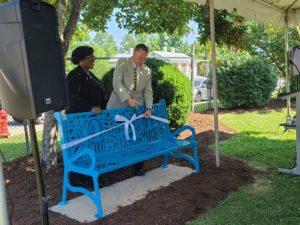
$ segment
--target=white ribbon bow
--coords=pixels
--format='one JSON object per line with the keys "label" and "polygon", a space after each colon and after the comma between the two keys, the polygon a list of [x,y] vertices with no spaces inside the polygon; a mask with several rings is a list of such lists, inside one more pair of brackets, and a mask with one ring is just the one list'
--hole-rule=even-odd
{"label": "white ribbon bow", "polygon": [[136,135],[135,128],[133,124],[134,121],[143,117],[145,116],[143,115],[141,115],[137,117],[136,114],[133,114],[133,115],[129,121],[126,117],[120,115],[116,115],[115,117],[115,121],[119,122],[123,122],[124,126],[126,140],[130,140],[129,133],[129,125],[132,131],[132,140],[136,141]]}

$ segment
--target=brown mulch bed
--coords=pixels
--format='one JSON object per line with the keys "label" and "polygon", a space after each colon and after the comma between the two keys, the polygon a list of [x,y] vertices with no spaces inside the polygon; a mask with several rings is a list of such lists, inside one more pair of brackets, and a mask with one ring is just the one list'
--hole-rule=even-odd
{"label": "brown mulch bed", "polygon": [[[240,186],[248,184],[252,182],[255,171],[240,161],[226,157],[221,157],[221,167],[215,168],[215,159],[208,146],[214,142],[213,121],[213,116],[209,114],[192,114],[189,118],[189,124],[195,128],[199,142],[199,152],[201,160],[201,174],[193,174],[185,178],[159,190],[151,192],[143,199],[129,206],[123,207],[117,212],[105,218],[89,224],[92,225],[102,225],[106,224],[113,225],[155,225],[181,225],[196,218],[203,213],[209,208],[214,207],[231,192],[237,190]],[[12,225],[41,225],[39,211],[38,200],[33,163],[31,158],[22,158],[6,165],[7,168],[5,172],[8,185],[7,190],[9,191],[14,207]],[[63,167],[59,166],[45,173],[44,176],[46,187],[46,195],[55,196],[50,205],[55,205],[60,199]],[[130,168],[125,168],[103,176],[108,185],[128,178],[132,176]],[[66,217],[49,211],[50,225],[79,225],[80,223]],[[231,137],[234,131],[220,123],[220,138],[225,139]],[[158,158],[146,162],[145,166],[146,170],[154,169],[160,165],[162,159]],[[181,165],[189,166],[184,160],[178,160],[174,163]],[[10,211],[12,204],[8,201]],[[75,194],[68,195],[73,198]]]}

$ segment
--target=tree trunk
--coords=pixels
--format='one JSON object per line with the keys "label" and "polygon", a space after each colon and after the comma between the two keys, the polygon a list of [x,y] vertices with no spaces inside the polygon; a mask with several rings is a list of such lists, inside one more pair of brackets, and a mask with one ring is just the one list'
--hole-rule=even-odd
{"label": "tree trunk", "polygon": [[[66,21],[67,10],[68,0],[58,0],[57,4],[57,8],[58,24],[58,30],[61,42],[64,43],[64,32]],[[66,54],[65,51],[64,54]]]}
{"label": "tree trunk", "polygon": [[[59,27],[58,27],[60,39],[61,39],[63,51],[64,56],[66,56],[71,38],[75,31],[79,18],[80,12],[82,8],[85,1],[83,0],[73,0],[69,18],[66,24],[66,20],[68,0],[57,0],[57,9],[58,21]],[[42,165],[46,170],[50,169],[53,165],[57,165],[56,143],[57,137],[57,123],[54,117],[54,111],[50,111],[45,113],[44,118],[43,132],[42,151]]]}
{"label": "tree trunk", "polygon": [[78,24],[80,13],[82,9],[84,4],[85,4],[85,0],[73,0],[73,3],[71,8],[71,12],[67,23],[65,27],[63,35],[64,36],[63,49],[66,56],[68,50],[71,39],[75,32],[77,24]]}
{"label": "tree trunk", "polygon": [[57,163],[57,151],[56,147],[57,131],[57,125],[54,116],[53,111],[49,111],[44,114],[43,136],[42,147],[42,154],[41,158],[42,162],[42,167],[48,170],[49,169],[53,166],[58,164]]}

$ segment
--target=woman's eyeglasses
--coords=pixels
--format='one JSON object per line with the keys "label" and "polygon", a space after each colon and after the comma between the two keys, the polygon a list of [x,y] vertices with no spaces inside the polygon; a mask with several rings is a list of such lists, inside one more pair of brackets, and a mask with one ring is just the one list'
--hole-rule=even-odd
{"label": "woman's eyeglasses", "polygon": [[92,61],[95,61],[95,56],[93,55],[89,56],[87,56],[86,59],[88,59]]}

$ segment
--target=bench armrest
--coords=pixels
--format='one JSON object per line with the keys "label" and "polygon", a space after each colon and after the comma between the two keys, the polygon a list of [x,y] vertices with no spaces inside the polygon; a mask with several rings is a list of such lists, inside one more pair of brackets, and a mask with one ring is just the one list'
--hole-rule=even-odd
{"label": "bench armrest", "polygon": [[70,163],[72,163],[81,157],[85,155],[88,155],[91,161],[91,164],[89,168],[87,169],[95,169],[96,167],[96,158],[95,154],[91,149],[85,148],[81,150],[81,151],[70,158]]}
{"label": "bench armrest", "polygon": [[193,127],[186,125],[176,130],[171,133],[174,137],[178,135],[184,131],[186,130],[190,130],[192,134],[191,138],[192,140],[196,140],[196,136],[195,129]]}

